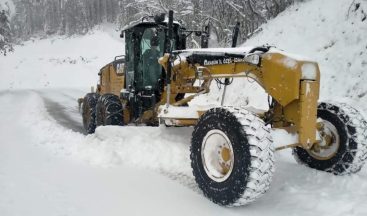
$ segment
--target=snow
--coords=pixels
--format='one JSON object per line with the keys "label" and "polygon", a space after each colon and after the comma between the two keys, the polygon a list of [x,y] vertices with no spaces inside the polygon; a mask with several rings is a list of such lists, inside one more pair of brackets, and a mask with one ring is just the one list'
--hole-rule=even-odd
{"label": "snow", "polygon": [[302,77],[301,77],[302,79],[311,80],[316,80],[317,76],[317,69],[315,64],[311,63],[304,63],[301,68],[302,73]]}
{"label": "snow", "polygon": [[298,62],[293,59],[289,57],[287,57],[282,60],[283,65],[284,65],[288,68],[293,69],[297,68],[298,64],[296,63]]}
{"label": "snow", "polygon": [[308,81],[306,84],[306,98],[309,94],[310,92],[311,94],[311,89],[310,84]]}
{"label": "snow", "polygon": [[[152,19],[152,17],[147,17],[147,18],[143,20],[141,19],[136,20],[131,22],[125,26],[123,27],[121,31],[125,31],[139,24],[146,23],[155,23],[154,18]],[[168,17],[167,15],[163,21],[167,26],[168,24]],[[181,25],[181,23],[175,20],[174,19],[173,24],[177,25]],[[149,19],[150,19],[152,20],[148,20]]]}
{"label": "snow", "polygon": [[[85,94],[97,81],[97,72],[105,64],[113,60],[114,56],[123,53],[123,42],[113,30],[100,29],[88,35],[68,38],[58,37],[27,42],[22,46],[15,46],[15,52],[0,58],[0,119],[4,122],[0,126],[0,214],[5,216],[18,215],[143,215],[305,215],[366,215],[367,167],[357,174],[349,176],[338,176],[310,169],[295,163],[289,149],[276,153],[276,170],[270,191],[257,201],[249,206],[228,209],[217,206],[202,196],[195,183],[191,172],[189,156],[189,145],[193,128],[139,127],[99,127],[93,135],[82,135],[81,117],[78,112],[77,99]],[[312,0],[297,4],[263,26],[263,30],[245,44],[259,45],[269,43],[287,51],[309,56],[319,63],[321,74],[321,98],[345,102],[367,112],[366,99],[367,91],[365,70],[367,57],[365,36],[367,32],[366,22],[361,22],[359,11],[347,13],[351,0]],[[255,82],[245,79],[235,79],[227,89],[225,105],[243,105],[267,109],[267,95]],[[198,106],[210,104],[219,105],[223,90],[217,88],[214,83],[209,94],[200,96],[189,104]],[[276,147],[294,143],[297,137],[282,130],[274,130],[272,134]],[[306,68],[306,74],[313,70]],[[367,8],[363,1],[362,8]]]}
{"label": "snow", "polygon": [[277,53],[287,56],[292,59],[299,61],[307,61],[312,62],[316,60],[310,58],[310,57],[303,56],[299,54],[297,54],[291,53],[287,51],[287,52],[278,48],[273,47],[272,46],[268,52],[269,53]]}
{"label": "snow", "polygon": [[[119,127],[106,127],[98,128],[95,134],[86,136],[60,126],[57,122],[48,115],[42,98],[36,94],[31,92],[28,96],[32,102],[28,107],[28,111],[31,115],[25,120],[26,126],[30,128],[31,134],[42,134],[44,135],[36,137],[36,143],[45,147],[55,154],[60,154],[77,158],[81,158],[90,163],[105,167],[109,167],[120,163],[158,169],[163,167],[158,164],[168,164],[167,171],[171,170],[180,170],[183,172],[182,166],[179,162],[185,161],[184,154],[177,156],[175,152],[182,152],[184,148],[187,137],[183,136],[181,131],[192,131],[189,129],[177,130],[163,127],[159,128],[149,127],[127,127],[123,130]],[[52,90],[49,94],[53,95],[53,98],[58,98]],[[139,149],[130,143],[139,143]],[[171,142],[177,142],[177,145],[172,145]],[[76,103],[71,100],[66,103]],[[176,164],[173,157],[178,159]],[[146,156],[148,151],[151,156]],[[151,139],[150,143],[145,141]],[[48,134],[43,134],[46,130]],[[124,161],[120,161],[123,157]],[[137,136],[130,136],[134,134]],[[162,151],[164,148],[166,152]]]}
{"label": "snow", "polygon": [[[210,109],[217,107],[219,106],[215,104],[197,105],[193,104],[193,105],[185,107],[181,107],[170,105],[167,109],[166,105],[160,105],[159,110],[158,117],[164,119],[196,119],[200,118],[199,113],[203,113]],[[255,107],[249,106],[243,106],[239,108],[241,108],[245,109],[253,113],[261,114],[265,112],[266,110],[259,109]]]}
{"label": "snow", "polygon": [[321,75],[321,101],[331,99],[337,101],[341,100],[346,101],[353,106],[361,107],[363,112],[367,112],[367,106],[365,102],[367,93],[367,77],[365,72],[367,68],[366,60],[367,58],[367,41],[364,39],[367,34],[367,28],[366,21],[362,21],[362,11],[367,11],[367,5],[365,1],[354,1],[362,3],[360,7],[356,12],[351,4],[354,0],[341,0],[337,1],[329,0],[317,1],[313,1],[298,2],[262,27],[263,30],[244,44],[246,46],[257,44],[270,44],[288,52],[297,53],[311,58],[319,63]]}
{"label": "snow", "polygon": [[193,119],[197,119],[199,116],[197,111],[198,111],[197,107],[189,106],[191,107],[185,107],[169,106],[167,109],[166,105],[161,105],[159,109],[161,110],[158,116],[158,117],[163,118],[178,118]]}
{"label": "snow", "polygon": [[186,52],[192,53],[196,52],[205,53],[211,54],[210,53],[216,54],[217,53],[230,53],[243,54],[250,51],[250,50],[255,47],[251,46],[247,46],[249,47],[245,47],[227,48],[208,48],[192,49],[188,49],[183,51]]}
{"label": "snow", "polygon": [[[2,124],[0,140],[2,150],[0,160],[0,209],[1,215],[119,215],[126,212],[131,214],[144,215],[159,211],[164,215],[169,215],[178,209],[184,214],[193,214],[191,206],[198,202],[203,202],[202,197],[194,191],[174,182],[158,172],[167,172],[172,169],[171,176],[177,171],[184,173],[191,173],[189,169],[182,168],[182,166],[189,168],[187,154],[181,154],[188,149],[172,143],[186,138],[180,134],[183,130],[164,128],[162,132],[164,142],[159,139],[153,139],[151,143],[146,141],[161,134],[154,128],[138,128],[134,127],[130,130],[122,130],[122,128],[100,128],[94,136],[84,136],[65,128],[56,123],[48,114],[40,97],[36,92],[19,91],[0,94],[0,101],[3,105],[0,116],[5,122],[13,122],[10,126]],[[205,208],[197,210],[203,214],[211,215],[205,212],[224,211],[209,203]],[[181,197],[170,206],[162,209],[172,198],[177,196]],[[157,172],[142,168],[155,167]],[[56,93],[48,92],[49,95],[53,94],[55,99],[59,97]],[[185,205],[180,199],[189,200]],[[162,169],[161,164],[165,164],[167,169]],[[130,136],[132,131],[138,136]],[[140,146],[137,150],[136,145]]]}
{"label": "snow", "polygon": [[118,34],[112,36],[112,32],[97,30],[95,32],[85,36],[76,36],[69,38],[58,36],[48,39],[36,40],[25,42],[23,46],[15,46],[16,52],[10,53],[5,57],[0,58],[0,68],[2,76],[0,80],[0,89],[22,89],[45,88],[56,88],[61,87],[90,89],[90,86],[95,86],[98,79],[97,73],[102,66],[114,60],[115,56],[123,54],[124,52],[123,40],[119,39]]}
{"label": "snow", "polygon": [[[185,215],[189,214],[212,215],[245,215],[282,215],[286,213],[292,215],[328,214],[332,206],[336,215],[342,212],[353,212],[349,215],[366,215],[364,196],[367,186],[365,179],[367,175],[366,170],[357,175],[342,177],[338,177],[297,165],[287,152],[277,153],[277,169],[270,191],[255,203],[245,207],[230,209],[219,207],[203,197],[194,184],[191,173],[188,149],[192,128],[112,127],[97,128],[96,134],[86,136],[59,125],[45,109],[45,104],[38,92],[30,91],[14,91],[0,94],[0,103],[4,104],[0,117],[6,122],[14,122],[9,125],[0,124],[0,132],[8,131],[0,136],[1,149],[0,156],[0,186],[2,193],[0,197],[0,211],[5,215],[119,215],[123,213],[137,215]],[[62,98],[65,106],[72,106],[73,100],[67,98],[72,96],[76,98],[82,91],[57,89],[57,91],[48,91],[47,96],[58,100]],[[276,130],[273,134],[274,140],[282,145],[291,143],[297,138],[289,135],[283,130]],[[68,95],[63,97],[61,92]]]}
{"label": "snow", "polygon": [[[247,41],[243,46],[250,47],[266,44],[276,46],[276,48],[271,48],[270,53],[274,52],[284,54],[296,60],[311,62],[316,61],[319,65],[321,77],[320,101],[331,100],[345,102],[357,108],[362,112],[367,113],[367,106],[365,102],[367,95],[367,77],[365,72],[367,68],[366,60],[367,58],[367,41],[362,39],[367,35],[367,28],[366,21],[362,21],[361,10],[367,11],[367,4],[362,1],[360,7],[357,11],[353,12],[353,7],[349,7],[354,0],[343,0],[337,1],[329,0],[317,1],[313,0],[311,1],[299,2],[294,5],[266,24],[261,27],[263,30]],[[235,79],[232,85],[227,87],[227,96],[225,100],[225,105],[241,105],[246,104],[263,109],[267,109],[267,96],[261,87],[249,80]],[[223,89],[219,90],[214,82],[211,87],[211,92],[207,95],[203,95],[193,101],[192,103],[204,104],[208,102],[220,104]],[[311,75],[312,69],[307,68],[306,72],[311,72],[305,76]],[[245,92],[251,92],[249,95]]]}

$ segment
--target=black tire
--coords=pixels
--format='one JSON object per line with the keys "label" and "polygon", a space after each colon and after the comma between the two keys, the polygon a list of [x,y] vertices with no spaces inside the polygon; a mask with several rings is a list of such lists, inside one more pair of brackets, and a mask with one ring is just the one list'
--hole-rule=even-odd
{"label": "black tire", "polygon": [[339,104],[337,105],[329,103],[322,103],[319,104],[317,113],[318,117],[331,123],[335,127],[339,137],[339,146],[332,157],[321,160],[312,155],[308,151],[298,147],[293,149],[293,155],[298,162],[311,168],[332,173],[336,175],[344,175],[358,172],[362,167],[367,156],[367,124],[362,115],[355,109],[345,104]]}
{"label": "black tire", "polygon": [[[249,111],[225,107],[227,108],[215,108],[208,111],[201,117],[192,134],[191,146],[190,151],[191,165],[196,182],[206,197],[217,204],[230,207],[244,205],[254,201],[262,195],[269,189],[274,170],[274,148],[272,145],[272,140],[269,129],[265,125],[263,121]],[[221,182],[213,180],[208,174],[203,165],[202,150],[203,141],[209,132],[215,130],[219,130],[227,136],[233,149],[233,169],[225,180]]]}
{"label": "black tire", "polygon": [[112,125],[116,125],[120,126],[124,125],[123,116],[123,108],[120,100],[119,97],[113,94],[108,93],[99,97],[96,108],[96,123],[97,127],[99,126]]}
{"label": "black tire", "polygon": [[82,112],[83,124],[84,128],[88,134],[91,134],[95,132],[96,125],[95,121],[96,117],[96,107],[97,101],[99,97],[99,94],[95,93],[88,93],[84,98],[82,105]]}

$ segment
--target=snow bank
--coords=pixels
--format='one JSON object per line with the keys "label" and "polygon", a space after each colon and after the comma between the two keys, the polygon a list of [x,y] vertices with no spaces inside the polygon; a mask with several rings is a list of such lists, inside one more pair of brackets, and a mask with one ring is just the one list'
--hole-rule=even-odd
{"label": "snow bank", "polygon": [[27,112],[31,115],[25,117],[24,121],[30,129],[31,134],[35,135],[36,142],[40,145],[45,147],[55,154],[61,156],[69,156],[75,159],[86,161],[91,164],[104,167],[109,167],[123,164],[136,167],[147,168],[164,172],[173,173],[178,171],[187,175],[191,175],[188,146],[189,146],[192,128],[140,127],[128,126],[124,127],[112,126],[97,128],[96,133],[86,136],[63,127],[56,122],[48,113],[41,97],[35,93],[28,93],[30,102]]}
{"label": "snow bank", "polygon": [[[120,171],[116,169],[125,164],[129,167],[151,169],[165,174],[173,179],[180,181],[184,177],[189,181],[194,181],[190,170],[189,151],[191,128],[115,127],[99,127],[94,135],[85,136],[60,126],[46,111],[41,97],[37,93],[20,91],[0,95],[0,102],[8,104],[16,104],[19,108],[23,104],[28,104],[28,109],[17,113],[17,123],[21,121],[29,136],[28,143],[35,143],[43,149],[51,152],[57,157],[68,158],[76,161],[87,162],[97,167],[110,167],[107,172],[116,172],[116,177],[121,180],[121,175],[130,174],[138,175],[123,178],[120,185],[114,180],[112,186],[117,190],[124,187],[124,194],[134,200],[129,200],[126,207],[126,201],[120,203],[117,196],[112,205],[117,206],[124,205],[124,209],[114,210],[114,216],[119,212],[138,212],[147,214],[147,209],[154,209],[154,213],[158,212],[163,215],[187,215],[187,210],[193,214],[201,211],[200,215],[246,214],[251,215],[300,215],[304,216],[314,214],[327,215],[331,214],[338,215],[366,215],[367,211],[364,207],[366,202],[364,198],[367,190],[366,175],[366,169],[355,175],[342,177],[310,169],[296,164],[288,150],[277,154],[277,167],[270,191],[256,202],[243,208],[230,209],[222,208],[211,203],[203,197],[199,197],[194,194],[183,195],[184,191],[178,188],[170,186],[174,191],[171,195],[181,198],[171,200],[164,198],[165,193],[153,194],[154,188],[158,185],[164,191],[165,186],[159,183],[160,179],[153,178],[149,171],[145,174],[133,172],[125,167]],[[295,137],[290,136],[283,130],[276,130],[273,134],[274,140],[283,144],[293,143]],[[187,206],[191,199],[197,199],[197,203],[186,210],[176,212],[172,205],[182,204]],[[70,210],[77,215],[87,215],[97,208],[93,206],[84,206],[80,211]],[[153,196],[166,201],[158,203],[162,207],[166,204],[165,210],[161,211],[150,204],[149,199],[154,199]],[[56,207],[60,208],[65,205],[65,209],[57,210],[59,212],[67,212],[70,207],[77,208],[81,203],[65,203],[61,205],[56,203]],[[147,182],[152,182],[151,189],[146,185],[138,185],[143,183],[142,178],[148,178]],[[138,188],[142,186],[146,191],[139,190],[139,195],[134,190],[126,189],[126,183],[128,188]],[[148,203],[141,203],[145,207],[140,209],[137,203],[141,199]],[[5,204],[1,209],[14,210]],[[14,114],[4,118],[14,119]],[[92,174],[88,174],[93,178],[98,178]],[[36,212],[40,211],[27,206]],[[75,196],[69,198],[75,201]],[[110,178],[114,175],[108,174]]]}

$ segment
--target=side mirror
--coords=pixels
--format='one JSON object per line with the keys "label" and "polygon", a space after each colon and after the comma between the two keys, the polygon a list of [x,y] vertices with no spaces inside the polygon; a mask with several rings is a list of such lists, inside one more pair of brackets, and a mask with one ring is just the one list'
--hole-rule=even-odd
{"label": "side mirror", "polygon": [[121,31],[120,36],[120,38],[124,38],[124,33],[125,32]]}

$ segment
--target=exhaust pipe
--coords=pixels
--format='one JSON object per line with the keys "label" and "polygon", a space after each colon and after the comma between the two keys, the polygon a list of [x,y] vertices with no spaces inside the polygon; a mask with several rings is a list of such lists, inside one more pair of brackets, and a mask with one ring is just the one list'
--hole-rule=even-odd
{"label": "exhaust pipe", "polygon": [[168,33],[169,49],[170,53],[168,60],[167,70],[166,83],[167,98],[166,99],[166,108],[168,108],[169,107],[171,90],[170,88],[171,86],[171,74],[172,70],[171,59],[173,47],[172,48],[173,42],[173,11],[171,10],[169,11],[168,22]]}

